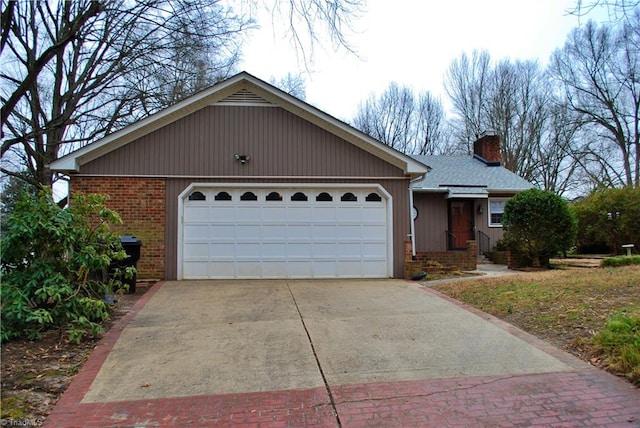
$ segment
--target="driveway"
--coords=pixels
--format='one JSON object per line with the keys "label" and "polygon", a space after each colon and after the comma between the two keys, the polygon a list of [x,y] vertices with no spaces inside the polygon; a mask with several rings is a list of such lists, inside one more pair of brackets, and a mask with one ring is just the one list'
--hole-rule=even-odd
{"label": "driveway", "polygon": [[[89,425],[148,426],[172,424],[283,426],[314,425],[320,426],[415,425],[460,421],[474,425],[510,425],[555,422],[560,423],[637,424],[640,417],[640,392],[631,386],[576,359],[488,315],[467,308],[415,283],[398,280],[274,280],[266,281],[192,281],[168,282],[154,287],[147,302],[121,332],[100,362],[89,368],[91,380],[71,391],[71,399],[63,398],[48,421],[53,425],[64,417]],[[581,402],[580,395],[591,394]]]}

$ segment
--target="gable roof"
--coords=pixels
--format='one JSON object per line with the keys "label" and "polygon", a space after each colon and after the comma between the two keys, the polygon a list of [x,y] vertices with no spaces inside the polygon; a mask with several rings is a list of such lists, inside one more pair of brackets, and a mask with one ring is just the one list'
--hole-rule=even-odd
{"label": "gable roof", "polygon": [[152,132],[210,105],[246,105],[272,107],[280,107],[306,120],[403,170],[406,175],[412,178],[420,177],[428,171],[427,167],[409,156],[403,154],[330,115],[245,72],[242,72],[234,76],[148,117],[130,125],[52,162],[49,167],[54,171],[71,173],[80,171],[81,166]]}
{"label": "gable roof", "polygon": [[501,166],[489,166],[484,162],[472,156],[460,156],[414,155],[413,158],[430,167],[430,172],[421,180],[413,183],[413,191],[448,193],[448,198],[486,198],[491,193],[515,193],[535,187],[535,186],[516,174]]}

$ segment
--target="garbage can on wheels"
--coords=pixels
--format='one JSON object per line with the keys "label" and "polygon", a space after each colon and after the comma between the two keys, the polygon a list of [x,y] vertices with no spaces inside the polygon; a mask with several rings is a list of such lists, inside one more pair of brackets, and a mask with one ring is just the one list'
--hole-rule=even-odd
{"label": "garbage can on wheels", "polygon": [[[126,252],[127,256],[124,260],[114,261],[111,266],[111,271],[114,272],[117,268],[123,271],[128,267],[132,267],[137,268],[137,263],[140,258],[142,244],[141,240],[131,235],[124,235],[120,237],[122,248]],[[136,273],[130,278],[126,278],[123,273],[119,279],[124,284],[128,285],[127,293],[131,294],[135,293],[136,289],[137,273]]]}

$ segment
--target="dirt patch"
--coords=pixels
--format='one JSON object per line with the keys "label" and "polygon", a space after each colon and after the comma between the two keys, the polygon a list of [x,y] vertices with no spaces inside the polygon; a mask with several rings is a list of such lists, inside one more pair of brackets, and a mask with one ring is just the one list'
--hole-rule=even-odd
{"label": "dirt patch", "polygon": [[[45,419],[69,384],[99,342],[100,338],[88,340],[80,344],[70,342],[58,332],[47,332],[41,341],[15,340],[2,345],[1,354],[1,368],[2,372],[1,385],[2,394],[1,421],[4,427],[6,421],[13,421],[24,425],[37,426],[43,423]],[[109,320],[104,326],[104,334],[127,313],[138,300],[153,284],[141,282],[137,284],[135,293],[118,296]]]}

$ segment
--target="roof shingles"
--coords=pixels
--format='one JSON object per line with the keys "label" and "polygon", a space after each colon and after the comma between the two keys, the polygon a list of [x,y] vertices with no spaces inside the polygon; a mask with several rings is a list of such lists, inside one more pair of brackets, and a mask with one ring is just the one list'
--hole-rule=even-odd
{"label": "roof shingles", "polygon": [[535,186],[516,174],[501,166],[488,166],[483,162],[471,156],[448,156],[426,155],[413,155],[412,157],[431,168],[423,180],[416,182],[413,186],[414,190],[433,191],[445,192],[452,188],[466,188],[465,192],[471,189],[485,189],[488,193],[515,192],[526,190]]}

